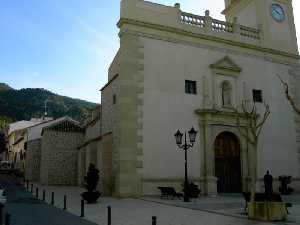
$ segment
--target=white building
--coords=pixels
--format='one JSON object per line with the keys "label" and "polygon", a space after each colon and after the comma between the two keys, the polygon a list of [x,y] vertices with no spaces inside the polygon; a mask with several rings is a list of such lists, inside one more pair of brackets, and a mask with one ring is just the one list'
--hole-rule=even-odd
{"label": "white building", "polygon": [[[205,16],[198,16],[181,11],[179,3],[172,7],[139,0],[121,0],[121,16],[118,25],[120,29],[120,48],[109,70],[108,83],[102,90],[102,120],[101,124],[102,142],[112,140],[109,145],[102,144],[102,151],[109,149],[112,153],[112,172],[112,191],[115,196],[129,196],[158,194],[158,186],[174,186],[180,191],[184,176],[184,154],[175,144],[174,134],[177,130],[188,131],[192,126],[198,131],[196,143],[188,153],[189,179],[200,184],[203,192],[207,194],[214,194],[220,192],[237,192],[249,189],[250,167],[257,158],[257,187],[262,188],[262,177],[268,169],[274,177],[276,191],[278,183],[278,176],[284,174],[293,176],[293,187],[300,192],[300,135],[299,120],[286,99],[277,74],[281,76],[292,88],[294,96],[299,95],[300,80],[299,57],[292,6],[292,1],[263,0],[243,0],[235,1],[225,0],[226,8],[223,12],[227,21],[215,20],[209,16],[209,11],[205,11]],[[258,109],[262,114],[264,101],[270,105],[271,114],[262,131],[257,150],[253,148],[237,129],[236,113],[234,109],[239,108],[243,100],[252,103],[253,98]],[[250,157],[253,152],[255,157]]]}

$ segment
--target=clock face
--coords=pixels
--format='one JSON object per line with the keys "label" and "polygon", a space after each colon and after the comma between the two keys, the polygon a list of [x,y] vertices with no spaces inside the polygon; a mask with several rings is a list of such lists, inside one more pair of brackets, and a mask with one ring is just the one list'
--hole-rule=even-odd
{"label": "clock face", "polygon": [[285,19],[285,13],[282,7],[278,4],[272,4],[271,9],[271,14],[274,19],[278,22],[283,22]]}

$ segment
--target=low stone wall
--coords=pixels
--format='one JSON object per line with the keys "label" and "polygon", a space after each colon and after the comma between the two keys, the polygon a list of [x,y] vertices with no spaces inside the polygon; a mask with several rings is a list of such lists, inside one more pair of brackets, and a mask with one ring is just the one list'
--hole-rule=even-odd
{"label": "low stone wall", "polygon": [[77,147],[82,143],[83,139],[83,133],[77,132],[64,132],[58,131],[46,130],[43,134],[42,140],[41,163],[41,178],[40,180],[42,184],[53,185],[78,185],[78,151]]}
{"label": "low stone wall", "polygon": [[25,175],[25,179],[31,181],[38,182],[40,178],[40,172],[41,152],[41,139],[38,139],[30,141],[27,142],[26,161]]}

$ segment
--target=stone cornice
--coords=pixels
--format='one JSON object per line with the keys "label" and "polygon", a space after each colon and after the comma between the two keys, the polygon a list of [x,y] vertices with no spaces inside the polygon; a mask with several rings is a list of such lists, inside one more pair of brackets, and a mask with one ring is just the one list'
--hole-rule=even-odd
{"label": "stone cornice", "polygon": [[241,113],[237,112],[239,113],[232,111],[222,111],[215,109],[197,109],[199,110],[195,110],[195,113],[199,115],[204,115],[208,114],[222,116],[232,117],[236,117],[238,116],[245,119],[247,118],[244,113]]}
{"label": "stone cornice", "polygon": [[224,14],[226,14],[232,9],[240,2],[242,1],[240,0],[232,0],[229,6],[225,8],[222,12],[222,14],[226,15]]}
{"label": "stone cornice", "polygon": [[[245,6],[246,6],[253,0],[232,0],[229,6],[226,7],[221,13],[225,15],[231,13],[232,10],[238,6],[238,5],[243,3],[242,7]],[[278,2],[286,4],[292,0],[277,0]]]}
{"label": "stone cornice", "polygon": [[126,24],[133,25],[145,28],[155,29],[156,30],[169,32],[192,37],[201,39],[211,41],[222,43],[238,47],[254,50],[260,52],[271,54],[276,56],[287,57],[292,59],[299,60],[300,56],[299,55],[286,52],[269,48],[267,48],[251,44],[246,43],[238,42],[234,40],[225,39],[218,37],[210,35],[199,33],[195,33],[193,32],[167,26],[155,24],[147,23],[130,19],[121,18],[117,25],[121,30],[122,26]]}
{"label": "stone cornice", "polygon": [[110,85],[119,75],[120,74],[117,74],[113,76],[112,79],[107,82],[104,86],[105,87],[103,87],[99,90],[102,91]]}

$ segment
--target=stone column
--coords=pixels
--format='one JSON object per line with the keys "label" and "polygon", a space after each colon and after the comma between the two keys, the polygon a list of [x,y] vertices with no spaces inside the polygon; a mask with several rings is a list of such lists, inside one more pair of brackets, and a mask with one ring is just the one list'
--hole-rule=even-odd
{"label": "stone column", "polygon": [[214,165],[214,152],[212,136],[213,134],[212,127],[209,123],[209,121],[211,117],[211,115],[204,113],[201,115],[200,122],[200,131],[202,147],[201,148],[201,177],[203,181],[203,193],[209,195],[216,195],[217,193],[217,183],[216,185],[217,179],[215,178]]}

